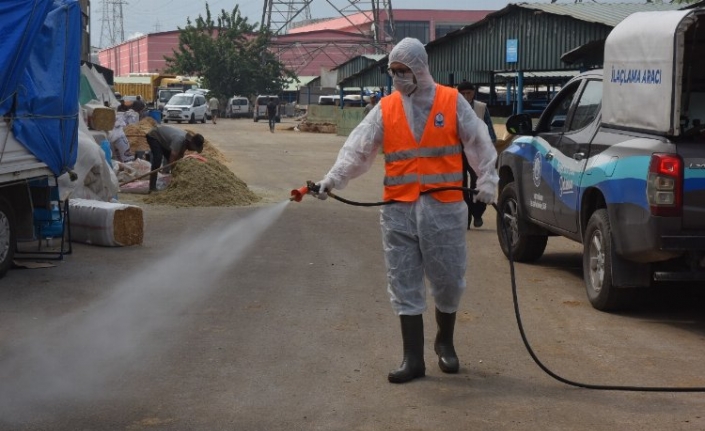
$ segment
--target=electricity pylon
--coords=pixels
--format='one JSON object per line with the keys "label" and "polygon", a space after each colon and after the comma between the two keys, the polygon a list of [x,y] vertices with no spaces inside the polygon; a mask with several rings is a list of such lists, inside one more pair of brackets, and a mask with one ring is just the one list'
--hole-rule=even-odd
{"label": "electricity pylon", "polygon": [[[342,0],[337,1],[343,7],[335,5],[331,0],[325,0],[335,11],[335,15],[326,19],[341,18],[347,19],[349,32],[356,33],[360,36],[347,41],[343,40],[315,42],[303,38],[299,40],[289,37],[282,39],[276,38],[285,34],[294,27],[297,19],[302,24],[308,24],[316,21],[311,19],[310,6],[313,0],[264,0],[262,19],[260,23],[261,30],[267,30],[274,36],[269,47],[271,51],[281,54],[288,51],[296,51],[296,56],[289,56],[290,60],[286,65],[290,70],[298,71],[304,67],[316,56],[327,50],[340,53],[345,52],[349,56],[360,55],[366,53],[387,53],[394,42],[394,25],[391,0],[347,0],[347,4]],[[349,18],[356,14],[364,14],[368,19],[361,21]]]}
{"label": "electricity pylon", "polygon": [[109,47],[125,41],[123,21],[123,10],[122,6],[127,4],[127,1],[123,0],[102,0],[101,34],[99,44],[100,47],[105,47],[104,42],[106,42]]}

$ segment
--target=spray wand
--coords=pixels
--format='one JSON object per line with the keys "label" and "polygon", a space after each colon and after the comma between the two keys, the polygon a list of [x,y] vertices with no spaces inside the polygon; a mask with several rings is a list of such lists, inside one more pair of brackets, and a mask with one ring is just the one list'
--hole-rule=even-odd
{"label": "spray wand", "polygon": [[[320,192],[320,186],[309,180],[308,179],[305,186],[291,191],[290,201],[300,202],[305,194],[309,194],[316,197]],[[349,205],[358,206],[378,206],[387,205],[397,202],[393,200],[375,202],[360,202],[348,200],[337,195],[328,190],[326,190],[327,195],[339,201]],[[426,190],[421,192],[421,194],[425,194],[443,191],[456,190],[470,192],[477,195],[478,190],[465,187],[449,186],[447,187],[439,187]],[[490,204],[497,210],[498,209],[495,203]]]}

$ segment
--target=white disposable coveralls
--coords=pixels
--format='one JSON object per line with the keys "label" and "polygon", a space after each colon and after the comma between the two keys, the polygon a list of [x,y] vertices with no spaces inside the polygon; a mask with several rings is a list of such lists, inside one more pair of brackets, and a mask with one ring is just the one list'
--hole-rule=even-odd
{"label": "white disposable coveralls", "polygon": [[[381,224],[390,298],[393,309],[397,315],[421,315],[426,309],[426,293],[424,275],[429,279],[431,291],[437,308],[444,313],[456,313],[465,286],[467,206],[463,200],[445,204],[437,200],[430,194],[424,194],[416,202],[401,202],[383,206],[381,210]],[[380,103],[379,102],[351,133],[340,150],[336,162],[321,183],[330,188],[344,189],[349,181],[368,171],[380,149],[385,133]],[[425,48],[417,39],[405,38],[390,52],[389,63],[399,62],[411,69],[417,81],[417,87],[410,96],[403,94],[402,101],[407,120],[417,142],[421,139],[436,94],[436,85],[430,73]],[[490,139],[486,124],[478,118],[468,102],[459,94],[457,100],[457,124],[459,137],[470,165],[479,174],[477,189],[496,194],[498,179],[495,168],[496,152]]]}

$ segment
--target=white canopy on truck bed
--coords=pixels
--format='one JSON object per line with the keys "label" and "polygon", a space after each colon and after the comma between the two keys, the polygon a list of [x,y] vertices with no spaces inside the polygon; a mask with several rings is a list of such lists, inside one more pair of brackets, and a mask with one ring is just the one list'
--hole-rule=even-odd
{"label": "white canopy on truck bed", "polygon": [[688,10],[649,12],[640,12],[630,15],[616,26],[606,39],[604,57],[603,123],[606,124],[673,136],[681,134],[680,125],[681,109],[682,103],[685,32],[697,19],[697,14],[703,14],[702,9]]}

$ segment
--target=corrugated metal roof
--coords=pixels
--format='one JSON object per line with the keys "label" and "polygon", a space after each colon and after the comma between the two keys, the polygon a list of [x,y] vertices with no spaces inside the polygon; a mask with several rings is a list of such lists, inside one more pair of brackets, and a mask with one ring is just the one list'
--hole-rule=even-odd
{"label": "corrugated metal roof", "polygon": [[[581,72],[576,70],[577,71],[557,71],[535,72],[524,72],[523,74],[524,78],[554,78],[569,79],[577,75]],[[497,73],[495,76],[500,79],[515,78],[518,74],[515,72],[504,72],[502,73]]]}
{"label": "corrugated metal roof", "polygon": [[514,5],[551,14],[569,16],[582,21],[602,24],[614,27],[628,16],[636,12],[651,11],[662,11],[677,10],[683,7],[682,5],[666,3],[636,3],[632,4],[622,3],[568,3],[564,4],[546,3],[518,3]]}

